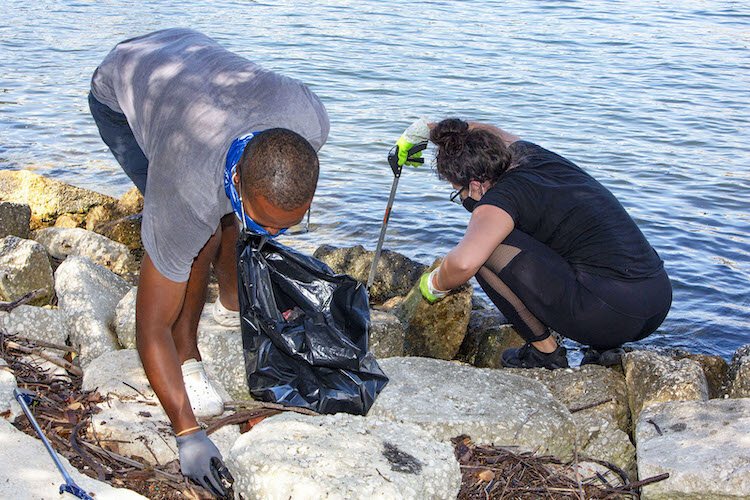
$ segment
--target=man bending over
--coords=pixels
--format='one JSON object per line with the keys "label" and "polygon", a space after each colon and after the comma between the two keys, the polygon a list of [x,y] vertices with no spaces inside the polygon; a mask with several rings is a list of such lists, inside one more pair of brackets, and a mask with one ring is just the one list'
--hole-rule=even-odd
{"label": "man bending over", "polygon": [[318,98],[303,83],[268,70],[223,48],[209,37],[189,29],[168,29],[123,41],[110,52],[94,73],[88,102],[101,136],[123,169],[145,197],[141,234],[145,251],[141,269],[136,305],[137,346],[147,377],[172,424],[177,440],[182,473],[221,497],[227,493],[216,472],[224,467],[219,451],[199,425],[197,419],[222,413],[224,403],[206,376],[197,345],[197,327],[206,298],[209,273],[212,264],[219,284],[219,298],[214,305],[214,317],[224,325],[239,325],[236,256],[239,216],[250,231],[274,237],[301,220],[310,205],[317,185],[319,167],[317,153],[327,138],[329,127],[327,112]]}

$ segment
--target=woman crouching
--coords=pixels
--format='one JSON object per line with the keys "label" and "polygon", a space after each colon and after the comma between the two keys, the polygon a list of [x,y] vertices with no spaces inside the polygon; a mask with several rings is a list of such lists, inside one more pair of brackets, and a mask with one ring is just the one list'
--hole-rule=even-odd
{"label": "woman crouching", "polygon": [[432,303],[474,276],[487,295],[527,342],[523,347],[504,351],[501,361],[505,367],[554,369],[568,366],[566,349],[551,336],[551,330],[587,346],[582,363],[618,364],[622,344],[643,339],[660,327],[671,306],[672,288],[659,256],[612,193],[571,161],[491,125],[447,119],[432,125],[420,119],[399,138],[399,163],[410,163],[409,148],[428,137],[437,146],[436,165],[438,176],[455,187],[450,200],[460,203],[472,214],[465,235],[433,272],[423,275],[420,284],[424,297]]}

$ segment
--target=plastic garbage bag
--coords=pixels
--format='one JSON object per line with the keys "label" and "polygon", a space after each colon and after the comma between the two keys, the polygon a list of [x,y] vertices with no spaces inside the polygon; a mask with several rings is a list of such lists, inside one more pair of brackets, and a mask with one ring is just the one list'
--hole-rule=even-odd
{"label": "plastic garbage bag", "polygon": [[239,239],[239,294],[245,364],[251,396],[260,400],[307,408],[322,413],[344,412],[365,415],[388,380],[368,350],[369,310],[367,293],[364,286],[349,276],[336,274],[325,264],[264,237],[248,233]]}

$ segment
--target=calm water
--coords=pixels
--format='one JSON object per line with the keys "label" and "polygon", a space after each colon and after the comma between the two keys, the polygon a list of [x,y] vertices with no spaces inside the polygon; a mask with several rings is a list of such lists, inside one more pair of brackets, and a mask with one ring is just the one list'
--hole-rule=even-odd
{"label": "calm water", "polygon": [[[739,345],[750,342],[750,119],[750,14],[745,3],[725,1],[505,1],[419,2],[368,1],[260,3],[200,0],[182,3],[113,1],[81,2],[4,0],[0,6],[0,169],[29,168],[71,183],[119,196],[131,186],[98,137],[86,103],[90,74],[113,45],[122,39],[165,27],[182,26],[198,29],[264,66],[306,81],[325,102],[332,124],[330,138],[321,153],[323,170],[313,213],[314,231],[295,238],[296,244],[311,250],[323,242],[374,247],[392,178],[385,156],[398,135],[414,118],[457,116],[492,122],[574,160],[610,188],[621,200],[664,259],[674,285],[674,307],[661,329],[644,343],[729,356]],[[449,186],[439,183],[430,168],[404,172],[385,245],[426,263],[443,254],[461,238],[469,214],[448,202]]]}

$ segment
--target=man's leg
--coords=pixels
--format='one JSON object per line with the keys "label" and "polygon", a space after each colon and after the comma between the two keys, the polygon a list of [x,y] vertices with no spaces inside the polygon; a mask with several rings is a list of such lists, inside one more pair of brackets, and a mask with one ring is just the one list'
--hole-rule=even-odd
{"label": "man's leg", "polygon": [[148,161],[136,140],[124,114],[116,112],[98,101],[90,93],[88,98],[90,111],[99,131],[101,137],[125,172],[143,195],[145,194],[148,168]]}
{"label": "man's leg", "polygon": [[219,289],[219,300],[224,307],[233,311],[239,311],[238,292],[237,253],[236,247],[239,234],[239,229],[234,214],[226,214],[221,221],[221,238],[219,248],[213,263],[214,271],[218,281]]}

